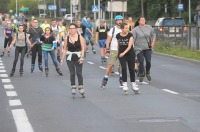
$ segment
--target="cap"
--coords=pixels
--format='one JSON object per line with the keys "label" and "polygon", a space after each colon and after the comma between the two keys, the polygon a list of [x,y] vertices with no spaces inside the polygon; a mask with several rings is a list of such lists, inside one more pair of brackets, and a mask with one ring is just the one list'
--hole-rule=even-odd
{"label": "cap", "polygon": [[105,22],[105,20],[104,19],[100,19],[100,22]]}

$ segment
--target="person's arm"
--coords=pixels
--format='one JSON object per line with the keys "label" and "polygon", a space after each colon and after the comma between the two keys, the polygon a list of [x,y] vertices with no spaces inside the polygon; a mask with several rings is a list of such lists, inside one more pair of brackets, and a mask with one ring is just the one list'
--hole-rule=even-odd
{"label": "person's arm", "polygon": [[69,37],[65,37],[64,41],[64,45],[62,53],[62,61],[61,61],[63,65],[63,61],[66,55],[67,49],[67,44],[68,46],[67,39]]}
{"label": "person's arm", "polygon": [[99,41],[98,35],[99,37],[99,31],[97,26],[96,33],[96,44],[98,44],[98,39]]}
{"label": "person's arm", "polygon": [[84,39],[80,34],[80,38],[81,48],[81,58],[79,60],[79,64],[82,64],[83,63],[83,59],[85,52],[85,48]]}
{"label": "person's arm", "polygon": [[16,37],[14,36],[12,41],[9,47],[9,50],[12,48],[16,41]]}
{"label": "person's arm", "polygon": [[6,30],[4,30],[4,34],[5,38],[8,38],[8,36],[6,36]]}
{"label": "person's arm", "polygon": [[155,43],[156,35],[153,28],[151,28],[151,34],[150,32],[152,40],[151,45],[152,48],[154,48]]}
{"label": "person's arm", "polygon": [[123,57],[131,48],[133,44],[133,37],[130,37],[129,41],[128,46],[125,51],[121,53],[119,57]]}
{"label": "person's arm", "polygon": [[31,47],[31,43],[29,39],[28,34],[26,34],[26,41]]}

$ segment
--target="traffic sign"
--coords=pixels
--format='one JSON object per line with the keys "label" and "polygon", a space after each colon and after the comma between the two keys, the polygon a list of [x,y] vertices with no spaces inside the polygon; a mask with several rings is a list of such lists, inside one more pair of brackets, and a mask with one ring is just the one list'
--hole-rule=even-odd
{"label": "traffic sign", "polygon": [[48,10],[56,10],[57,8],[57,6],[55,5],[48,5]]}
{"label": "traffic sign", "polygon": [[178,4],[178,11],[183,11],[184,9],[183,4]]}
{"label": "traffic sign", "polygon": [[62,8],[61,7],[60,12],[66,12],[66,8]]}
{"label": "traffic sign", "polygon": [[99,11],[98,6],[94,6],[93,4],[92,8],[92,12],[98,12]]}

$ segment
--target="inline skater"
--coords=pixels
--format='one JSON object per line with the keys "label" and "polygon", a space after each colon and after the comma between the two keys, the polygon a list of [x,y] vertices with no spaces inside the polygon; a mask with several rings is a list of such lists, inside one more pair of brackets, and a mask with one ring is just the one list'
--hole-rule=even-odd
{"label": "inline skater", "polygon": [[96,29],[96,43],[98,43],[100,48],[101,60],[102,65],[105,61],[106,63],[107,58],[105,57],[106,53],[106,45],[107,33],[109,32],[109,28],[105,25],[105,21],[104,19],[100,19],[100,27],[99,25]]}
{"label": "inline skater", "polygon": [[135,53],[133,47],[133,37],[132,33],[129,32],[129,28],[127,23],[122,23],[120,26],[122,32],[117,34],[116,37],[118,41],[119,49],[118,53],[119,59],[122,69],[122,73],[123,89],[127,95],[128,88],[127,83],[127,64],[128,66],[130,75],[130,79],[133,91],[136,93],[139,93],[139,89],[136,84],[135,81],[135,73],[133,65],[134,65],[135,61]]}
{"label": "inline skater", "polygon": [[[123,17],[120,15],[118,15],[115,17],[115,21],[116,25],[112,28],[110,30],[108,34],[108,36],[106,42],[106,50],[107,56],[110,52],[108,65],[106,69],[106,73],[102,81],[102,86],[100,87],[102,87],[106,86],[108,79],[108,77],[118,57],[118,42],[116,38],[116,35],[121,32],[123,31],[120,29],[120,25],[121,25],[123,21]],[[121,74],[120,77],[121,79]]]}

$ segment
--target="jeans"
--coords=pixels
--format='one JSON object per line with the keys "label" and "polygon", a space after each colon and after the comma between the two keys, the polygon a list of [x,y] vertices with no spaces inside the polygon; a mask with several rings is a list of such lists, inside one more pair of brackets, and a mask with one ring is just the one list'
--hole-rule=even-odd
{"label": "jeans", "polygon": [[75,74],[77,74],[78,80],[78,85],[83,85],[83,81],[82,70],[83,64],[79,64],[79,62],[77,61],[68,61],[67,59],[67,63],[70,73],[70,77],[71,85],[75,85],[76,84],[75,81]]}
{"label": "jeans", "polygon": [[86,35],[84,36],[86,43],[86,45],[89,45],[89,42],[93,47],[94,43],[94,42],[91,35]]}
{"label": "jeans", "polygon": [[26,46],[22,47],[20,47],[16,46],[15,51],[15,58],[13,63],[13,67],[12,70],[15,70],[16,66],[19,56],[20,52],[21,53],[20,64],[20,69],[23,69],[24,61],[24,57],[26,53]]}
{"label": "jeans", "polygon": [[44,57],[45,61],[45,68],[48,68],[48,53],[49,53],[56,68],[58,67],[58,65],[55,55],[55,50],[51,51],[47,51],[43,50]]}
{"label": "jeans", "polygon": [[150,72],[151,64],[151,58],[152,50],[150,49],[148,50],[144,50],[138,53],[137,55],[139,66],[139,73],[140,75],[144,75],[145,71],[144,73],[144,58],[146,62],[146,72]]}

